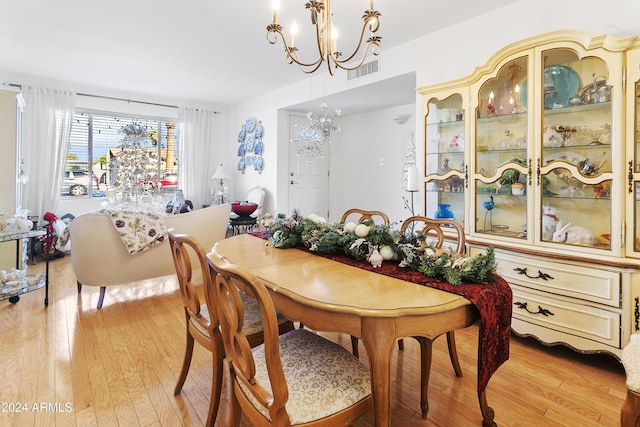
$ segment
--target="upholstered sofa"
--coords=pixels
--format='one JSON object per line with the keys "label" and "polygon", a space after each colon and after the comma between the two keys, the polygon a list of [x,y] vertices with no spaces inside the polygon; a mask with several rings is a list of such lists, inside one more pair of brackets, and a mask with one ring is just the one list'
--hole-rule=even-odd
{"label": "upholstered sofa", "polygon": [[[167,236],[162,242],[140,253],[131,254],[120,237],[111,218],[103,212],[95,212],[78,216],[70,223],[71,253],[71,266],[76,276],[79,293],[83,285],[100,287],[100,294],[97,307],[101,309],[107,287],[175,274],[175,270]],[[204,208],[183,214],[163,216],[166,229],[172,228],[181,233],[189,234],[196,237],[205,249],[210,249],[214,243],[225,237],[230,214],[230,204],[226,204]]]}

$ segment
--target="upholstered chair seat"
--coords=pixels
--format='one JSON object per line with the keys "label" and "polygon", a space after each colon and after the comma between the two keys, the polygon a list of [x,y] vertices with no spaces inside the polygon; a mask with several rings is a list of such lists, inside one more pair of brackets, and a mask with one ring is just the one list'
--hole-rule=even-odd
{"label": "upholstered chair seat", "polygon": [[[339,345],[329,342],[316,334],[305,329],[297,329],[281,336],[280,341],[281,360],[289,393],[289,398],[285,406],[292,425],[297,425],[324,418],[348,408],[371,394],[369,368],[362,364],[356,357]],[[257,382],[264,385],[268,392],[272,394],[264,353],[264,344],[254,348],[253,354],[255,361]],[[256,409],[270,420],[270,415],[264,406],[257,401],[246,387],[239,384]]]}

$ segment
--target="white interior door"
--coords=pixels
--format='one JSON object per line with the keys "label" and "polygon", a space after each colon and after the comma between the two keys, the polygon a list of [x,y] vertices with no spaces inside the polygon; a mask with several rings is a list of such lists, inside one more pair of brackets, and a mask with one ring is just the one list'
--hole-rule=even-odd
{"label": "white interior door", "polygon": [[[289,148],[290,157],[289,166],[289,203],[288,210],[291,214],[295,209],[304,216],[314,213],[328,219],[329,213],[329,177],[328,146],[324,147],[323,156],[315,158],[311,161],[302,156],[297,156],[295,147],[291,144]],[[290,116],[289,140],[293,139],[302,127],[307,126],[308,122],[306,116]]]}

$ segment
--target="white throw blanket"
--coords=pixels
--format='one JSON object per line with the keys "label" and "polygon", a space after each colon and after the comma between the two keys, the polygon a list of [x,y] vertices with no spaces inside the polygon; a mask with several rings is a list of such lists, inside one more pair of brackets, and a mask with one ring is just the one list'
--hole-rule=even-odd
{"label": "white throw blanket", "polygon": [[104,210],[103,212],[110,218],[128,252],[133,255],[144,251],[165,240],[167,233],[163,217],[150,213],[126,211]]}

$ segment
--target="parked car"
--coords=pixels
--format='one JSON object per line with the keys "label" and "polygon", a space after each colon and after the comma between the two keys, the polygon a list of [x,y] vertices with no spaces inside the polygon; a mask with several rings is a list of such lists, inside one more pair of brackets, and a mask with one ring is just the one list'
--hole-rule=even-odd
{"label": "parked car", "polygon": [[165,174],[160,180],[160,184],[162,188],[172,188],[177,187],[177,184],[178,178],[176,174]]}
{"label": "parked car", "polygon": [[90,183],[92,183],[94,189],[98,189],[98,178],[94,175],[90,176],[88,172],[84,170],[74,170],[66,170],[63,182],[61,194],[64,195],[78,196],[87,195]]}
{"label": "parked car", "polygon": [[160,178],[156,178],[156,177],[141,181],[139,184],[143,191],[148,191],[152,190],[156,188],[165,189],[175,189],[177,186],[177,182],[178,178],[176,174],[166,174]]}

